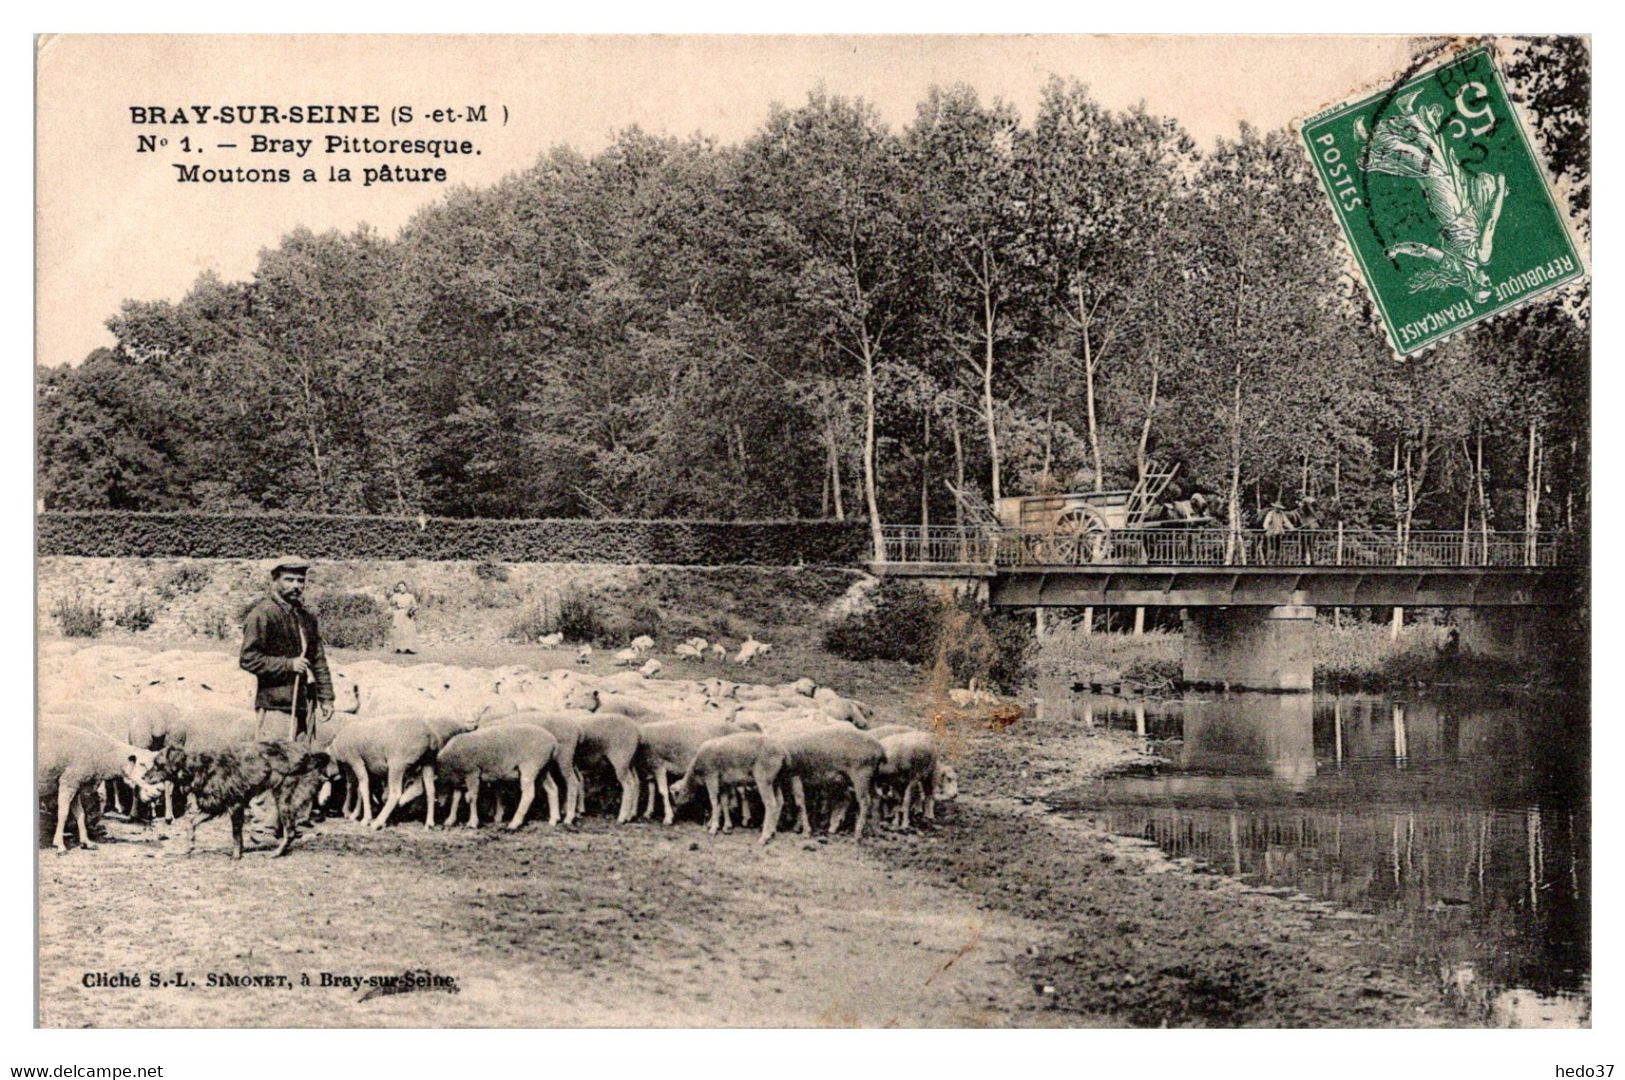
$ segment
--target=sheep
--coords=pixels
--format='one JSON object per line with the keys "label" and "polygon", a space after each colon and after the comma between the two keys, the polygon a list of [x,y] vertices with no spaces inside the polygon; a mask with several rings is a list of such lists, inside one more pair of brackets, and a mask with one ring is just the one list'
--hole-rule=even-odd
{"label": "sheep", "polygon": [[898,723],[892,723],[871,727],[864,730],[866,734],[882,742],[891,735],[916,732],[920,729]]}
{"label": "sheep", "polygon": [[600,691],[575,680],[574,673],[565,672],[573,681],[557,681],[537,688],[498,696],[514,703],[514,710],[488,708],[483,715],[498,715],[512,711],[578,711],[589,712],[597,710],[600,705]]}
{"label": "sheep", "polygon": [[[492,726],[516,724],[541,727],[553,735],[557,744],[554,757],[554,764],[563,782],[564,825],[574,824],[577,814],[577,806],[583,781],[576,760],[586,714],[570,715],[561,711],[523,711],[514,714],[486,719],[486,724]],[[550,817],[550,824],[558,823],[557,808]]]}
{"label": "sheep", "polygon": [[957,778],[951,776],[952,768],[939,763],[935,742],[929,733],[921,731],[905,731],[888,735],[880,741],[886,755],[876,775],[879,779],[901,781],[903,788],[893,824],[904,829],[909,828],[909,815],[916,791],[920,794],[923,816],[928,820],[935,820],[934,809],[940,779],[951,779],[953,794],[945,794],[945,799],[957,794]]}
{"label": "sheep", "polygon": [[737,733],[744,729],[726,721],[698,719],[683,719],[657,722],[640,726],[640,744],[637,754],[640,772],[649,774],[655,783],[644,816],[646,820],[653,817],[658,796],[665,800],[664,824],[671,825],[674,820],[674,809],[670,794],[668,771],[682,775],[687,773],[695,755],[703,743],[710,739]]}
{"label": "sheep", "polygon": [[[436,807],[434,757],[451,735],[467,729],[467,724],[456,718],[403,716],[393,716],[358,721],[347,726],[334,737],[330,749],[332,756],[354,776],[357,807],[351,816],[374,829],[381,829],[397,806],[411,799],[404,790],[404,776],[409,769],[420,766],[422,787],[426,795],[425,829],[434,829]],[[387,774],[386,801],[376,816],[371,812],[370,774],[375,771]]]}
{"label": "sheep", "polygon": [[540,648],[549,650],[557,648],[563,641],[563,632],[555,632],[545,635],[536,641]]}
{"label": "sheep", "polygon": [[468,829],[479,828],[479,796],[482,780],[499,780],[517,776],[520,786],[520,799],[507,829],[516,830],[522,826],[534,798],[538,774],[542,774],[542,784],[548,800],[550,824],[559,821],[559,790],[553,779],[542,770],[557,757],[558,740],[544,727],[527,724],[506,724],[458,734],[448,739],[435,758],[439,777],[455,785],[447,821],[447,825],[455,825],[463,790],[467,790],[469,806]]}
{"label": "sheep", "polygon": [[861,730],[869,726],[870,712],[867,706],[853,699],[847,699],[827,688],[819,688],[813,695],[814,701],[819,708],[834,719],[844,721]]}
{"label": "sheep", "polygon": [[726,832],[732,829],[731,811],[724,811],[724,786],[754,781],[764,812],[759,844],[767,845],[775,831],[783,808],[775,787],[786,762],[787,752],[778,742],[765,735],[748,732],[709,739],[699,747],[686,774],[670,791],[669,798],[679,806],[686,804],[696,788],[703,785],[710,799],[709,833],[715,835],[721,826]]}
{"label": "sheep", "polygon": [[840,724],[815,709],[757,711],[752,708],[744,708],[732,714],[730,718],[735,724],[751,724],[774,736],[822,730]]}
{"label": "sheep", "polygon": [[663,670],[663,666],[659,660],[651,659],[644,664],[639,670],[639,674],[646,679],[652,679],[658,677]]}
{"label": "sheep", "polygon": [[[584,766],[603,761],[612,769],[621,787],[621,801],[616,823],[624,824],[635,818],[640,788],[634,762],[641,742],[640,728],[630,719],[614,712],[590,715],[580,722],[581,734],[575,761],[578,776]],[[585,813],[585,785],[576,785],[577,803],[580,812]]]}
{"label": "sheep", "polygon": [[145,773],[154,760],[154,753],[83,728],[44,722],[40,727],[37,748],[37,793],[42,800],[54,792],[56,799],[56,821],[53,843],[59,853],[66,854],[65,827],[69,813],[73,813],[82,849],[93,850],[97,846],[89,840],[81,794],[101,781],[116,778],[128,783],[143,799],[155,799],[162,791],[147,781]]}
{"label": "sheep", "polygon": [[631,648],[640,654],[652,650],[655,645],[654,639],[647,635],[639,635],[629,643]]}
{"label": "sheep", "polygon": [[[146,701],[137,698],[115,703],[56,703],[41,708],[41,716],[46,722],[66,724],[91,730],[144,750],[156,750],[163,745],[180,713],[174,704],[163,701]],[[117,805],[116,780],[108,780],[101,800],[103,813]],[[165,821],[172,821],[174,817],[173,787],[165,784]],[[125,813],[133,816],[138,802],[132,795]]]}
{"label": "sheep", "polygon": [[182,710],[169,724],[165,745],[179,745],[195,750],[217,750],[256,740],[259,734],[257,714],[249,709],[218,706]]}
{"label": "sheep", "polygon": [[814,697],[820,688],[811,678],[803,677],[787,684],[785,688],[805,697]]}
{"label": "sheep", "polygon": [[613,659],[614,663],[618,666],[630,666],[636,663],[639,659],[641,654],[635,649],[629,647],[618,651],[614,654]]}
{"label": "sheep", "polygon": [[586,665],[590,664],[593,650],[591,644],[583,644],[577,651],[575,662],[579,665]]}
{"label": "sheep", "polygon": [[718,678],[710,678],[701,683],[702,691],[706,697],[714,699],[728,698],[738,700],[740,693],[740,688],[739,684]]}
{"label": "sheep", "polygon": [[[855,839],[861,840],[872,796],[874,776],[885,756],[883,745],[867,735],[842,724],[831,724],[825,729],[785,735],[780,740],[788,755],[785,773],[789,778],[799,817],[798,829],[805,836],[810,830],[804,787],[809,783],[820,786],[849,783],[859,805],[854,831]],[[834,834],[844,818],[847,800],[843,789],[840,800],[830,817],[829,832]]]}
{"label": "sheep", "polygon": [[747,665],[758,657],[767,655],[771,651],[772,645],[757,641],[753,637],[747,636],[734,659],[739,665]]}
{"label": "sheep", "polygon": [[623,694],[609,694],[599,693],[597,713],[614,713],[625,716],[635,721],[665,719],[664,711],[644,699]]}
{"label": "sheep", "polygon": [[703,654],[707,651],[709,644],[705,638],[697,636],[685,640],[684,644],[698,652]]}
{"label": "sheep", "polygon": [[704,660],[705,655],[703,651],[685,642],[675,646],[673,652],[676,657],[693,662],[700,662]]}
{"label": "sheep", "polygon": [[727,649],[720,643],[714,643],[709,646],[708,655],[712,660],[719,662],[725,661],[727,656]]}

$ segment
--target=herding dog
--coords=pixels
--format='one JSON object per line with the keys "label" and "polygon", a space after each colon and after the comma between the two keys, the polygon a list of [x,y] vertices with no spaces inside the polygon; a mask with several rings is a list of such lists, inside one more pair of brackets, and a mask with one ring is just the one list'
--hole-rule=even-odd
{"label": "herding dog", "polygon": [[271,857],[285,855],[293,839],[297,822],[308,812],[330,766],[331,757],[323,752],[308,752],[300,743],[273,739],[210,752],[187,752],[183,747],[171,746],[159,751],[145,778],[152,785],[170,781],[188,794],[190,804],[185,818],[187,829],[185,856],[193,852],[198,824],[229,812],[233,838],[233,860],[243,855],[243,831],[247,807],[261,793],[271,793],[277,809],[277,832],[280,842]]}

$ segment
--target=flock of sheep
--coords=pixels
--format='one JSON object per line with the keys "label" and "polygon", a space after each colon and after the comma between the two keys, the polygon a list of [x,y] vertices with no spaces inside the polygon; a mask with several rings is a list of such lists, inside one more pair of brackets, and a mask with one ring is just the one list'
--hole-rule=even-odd
{"label": "flock of sheep", "polygon": [[[663,672],[664,666],[657,658],[643,659],[655,647],[655,641],[645,634],[632,639],[628,646],[612,654],[615,665],[629,667],[641,664],[638,668],[639,674],[646,678],[656,677]],[[729,651],[719,642],[708,642],[704,637],[692,637],[674,647],[672,655],[691,662],[726,661]],[[732,660],[736,664],[747,665],[756,659],[772,652],[772,645],[747,636]],[[594,648],[589,644],[582,644],[576,652],[576,664],[585,666],[591,663]],[[539,646],[550,650],[563,644],[563,634],[556,632],[540,639]]]}
{"label": "flock of sheep", "polygon": [[[828,830],[836,833],[856,803],[855,837],[876,811],[906,829],[914,812],[933,819],[935,801],[954,798],[958,782],[929,733],[899,724],[875,725],[871,707],[806,679],[779,685],[661,678],[658,659],[605,676],[566,668],[539,673],[529,667],[469,668],[429,663],[402,665],[371,661],[332,665],[338,711],[315,727],[308,749],[323,753],[324,802],[342,785],[345,814],[376,829],[421,797],[426,827],[460,822],[477,829],[489,800],[511,830],[523,826],[540,786],[547,799],[549,823],[570,823],[586,810],[588,790],[600,784],[618,804],[618,822],[659,814],[669,826],[677,810],[704,791],[710,807],[709,832],[732,828],[736,812],[747,827],[761,813],[760,842],[773,837],[790,796],[801,832],[810,831],[809,794],[827,804]],[[141,802],[163,802],[164,817],[173,819],[178,792],[152,769],[155,752],[164,747],[215,753],[289,734],[284,730],[261,732],[250,708],[254,681],[224,653],[175,650],[159,653],[114,646],[79,648],[63,643],[42,646],[39,794],[57,801],[55,845],[65,851],[64,830],[71,807],[85,843],[82,797],[105,784],[104,798],[123,800],[133,814]],[[509,782],[517,782],[518,802],[507,815],[499,800]],[[654,643],[640,638],[628,651],[639,660]],[[711,651],[692,640],[683,644],[704,657]],[[273,713],[268,723],[287,725],[289,717]]]}

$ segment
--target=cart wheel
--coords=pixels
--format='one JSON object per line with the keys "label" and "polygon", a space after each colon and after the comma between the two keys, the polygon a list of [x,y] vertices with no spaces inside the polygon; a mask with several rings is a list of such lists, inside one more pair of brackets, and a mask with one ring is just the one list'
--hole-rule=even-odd
{"label": "cart wheel", "polygon": [[1050,545],[1049,560],[1055,564],[1074,565],[1106,561],[1110,547],[1110,529],[1104,520],[1091,509],[1079,509],[1067,512],[1057,521]]}

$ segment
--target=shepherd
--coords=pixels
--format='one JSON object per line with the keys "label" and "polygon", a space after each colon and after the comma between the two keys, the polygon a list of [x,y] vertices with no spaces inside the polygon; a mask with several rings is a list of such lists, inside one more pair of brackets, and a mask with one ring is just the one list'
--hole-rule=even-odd
{"label": "shepherd", "polygon": [[[316,619],[301,603],[310,562],[294,556],[285,556],[270,563],[270,593],[253,604],[244,616],[240,667],[256,676],[257,737],[262,740],[280,737],[310,743],[315,733],[309,706],[313,700],[323,723],[332,721],[335,695]],[[288,714],[284,731],[266,730],[273,714]]]}

